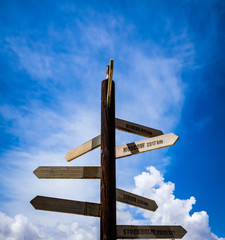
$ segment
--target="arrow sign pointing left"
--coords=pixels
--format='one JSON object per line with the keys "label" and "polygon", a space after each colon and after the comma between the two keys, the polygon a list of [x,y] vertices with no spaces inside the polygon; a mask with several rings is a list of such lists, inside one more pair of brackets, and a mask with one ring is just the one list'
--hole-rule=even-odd
{"label": "arrow sign pointing left", "polygon": [[83,215],[96,217],[100,217],[101,215],[101,205],[97,203],[83,202],[70,200],[54,198],[42,196],[37,196],[32,200],[30,202],[35,209],[42,210],[43,210],[66,213]]}
{"label": "arrow sign pointing left", "polygon": [[101,137],[100,135],[88,141],[74,149],[70,151],[66,154],[65,158],[68,162],[88,152],[100,146],[101,144]]}
{"label": "arrow sign pointing left", "polygon": [[101,167],[68,167],[56,166],[52,167],[46,166],[41,166],[36,169],[35,169],[33,173],[40,179],[40,178],[43,179],[100,179],[101,175]]}

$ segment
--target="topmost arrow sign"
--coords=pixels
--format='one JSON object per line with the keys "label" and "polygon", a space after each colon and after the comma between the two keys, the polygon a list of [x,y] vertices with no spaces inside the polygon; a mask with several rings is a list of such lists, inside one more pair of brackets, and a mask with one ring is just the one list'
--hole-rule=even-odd
{"label": "topmost arrow sign", "polygon": [[164,133],[160,130],[148,127],[142,125],[127,121],[117,118],[115,118],[115,127],[118,131],[119,130],[131,133],[142,136],[147,137],[152,137],[160,135],[161,135]]}

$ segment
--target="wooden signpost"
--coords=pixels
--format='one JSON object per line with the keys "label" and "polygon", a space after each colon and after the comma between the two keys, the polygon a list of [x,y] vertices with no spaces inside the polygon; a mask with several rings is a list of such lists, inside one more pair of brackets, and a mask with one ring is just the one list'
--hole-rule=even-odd
{"label": "wooden signpost", "polygon": [[[95,217],[100,217],[100,240],[131,239],[162,239],[175,238],[180,239],[186,234],[186,230],[180,226],[142,226],[116,225],[116,201],[142,208],[149,211],[155,211],[158,207],[155,201],[123,190],[116,188],[116,158],[120,158],[144,152],[158,149],[174,145],[179,137],[172,133],[164,134],[162,131],[120,119],[115,117],[115,84],[112,80],[113,72],[113,60],[109,60],[111,65],[107,66],[106,79],[102,81],[101,96],[101,135],[98,136],[88,141],[67,153],[65,158],[68,162],[98,147],[101,147],[101,167],[85,167],[41,166],[34,170],[34,174],[41,179],[101,179],[101,203],[82,202],[73,200],[60,199],[42,196],[36,196],[31,202],[34,209],[84,215]],[[115,146],[115,129],[142,136],[148,138],[139,141],[126,144],[119,146]]]}

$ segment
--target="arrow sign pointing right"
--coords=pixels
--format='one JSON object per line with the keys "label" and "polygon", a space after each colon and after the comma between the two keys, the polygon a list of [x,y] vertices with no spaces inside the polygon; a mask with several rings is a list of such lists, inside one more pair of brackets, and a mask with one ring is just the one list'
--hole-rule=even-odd
{"label": "arrow sign pointing right", "polygon": [[117,188],[116,191],[116,201],[117,201],[131,205],[142,208],[147,210],[154,211],[158,208],[158,207],[155,201],[138,195],[128,192],[125,191]]}
{"label": "arrow sign pointing right", "polygon": [[127,121],[117,118],[115,118],[115,128],[119,130],[131,133],[142,136],[147,137],[152,137],[160,135],[161,135],[164,133],[160,130],[158,130],[153,128],[147,127],[142,125]]}
{"label": "arrow sign pointing right", "polygon": [[142,226],[122,225],[117,225],[117,238],[120,239],[167,239],[172,238],[181,239],[188,232],[181,226]]}
{"label": "arrow sign pointing right", "polygon": [[154,150],[170,146],[174,145],[179,138],[179,137],[172,133],[168,133],[168,134],[161,135],[156,137],[146,139],[131,143],[122,145],[116,147],[116,158],[120,158],[136,154],[143,152]]}

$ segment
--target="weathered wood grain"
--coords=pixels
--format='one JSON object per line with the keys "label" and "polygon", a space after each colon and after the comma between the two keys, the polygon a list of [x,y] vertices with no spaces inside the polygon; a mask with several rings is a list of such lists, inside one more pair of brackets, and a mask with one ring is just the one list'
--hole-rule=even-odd
{"label": "weathered wood grain", "polygon": [[42,210],[58,212],[66,213],[83,215],[96,217],[100,217],[101,215],[101,205],[97,203],[83,202],[70,200],[41,196],[37,196],[32,200],[30,202],[35,209]]}
{"label": "weathered wood grain", "polygon": [[36,169],[35,169],[33,173],[40,179],[100,179],[101,175],[101,167],[77,167],[69,166],[71,167],[53,166],[41,166]]}
{"label": "weathered wood grain", "polygon": [[120,158],[136,154],[144,152],[158,149],[174,145],[178,139],[178,138],[179,137],[172,133],[168,133],[168,134],[161,135],[156,137],[146,139],[135,142],[130,143],[119,146],[116,147],[116,158]]}
{"label": "weathered wood grain", "polygon": [[65,158],[68,162],[88,152],[100,146],[101,144],[101,137],[100,135],[96,137],[75,148],[67,153],[65,157]]}
{"label": "weathered wood grain", "polygon": [[147,127],[142,125],[127,121],[117,118],[115,120],[115,126],[117,130],[119,130],[131,133],[142,136],[147,137],[152,137],[160,135],[161,135],[164,133],[160,130],[158,130],[153,128]]}
{"label": "weathered wood grain", "polygon": [[172,238],[181,239],[188,232],[181,226],[142,226],[122,225],[117,225],[117,238],[120,239],[167,239]]}
{"label": "weathered wood grain", "polygon": [[107,104],[107,90],[108,80],[102,81],[101,96],[101,204],[102,206],[100,222],[100,240],[116,240],[116,189],[115,166],[115,90],[115,86],[114,81],[112,81],[111,98],[111,103],[109,107]]}
{"label": "weathered wood grain", "polygon": [[124,203],[138,207],[148,210],[153,211],[155,211],[158,207],[155,201],[138,195],[128,192],[125,191],[117,188],[116,191],[116,200],[120,202]]}

